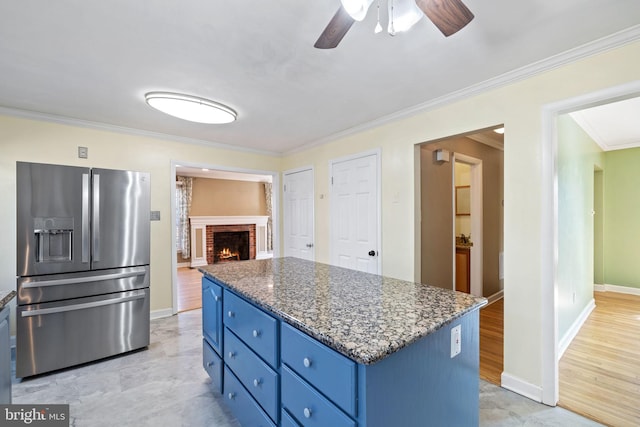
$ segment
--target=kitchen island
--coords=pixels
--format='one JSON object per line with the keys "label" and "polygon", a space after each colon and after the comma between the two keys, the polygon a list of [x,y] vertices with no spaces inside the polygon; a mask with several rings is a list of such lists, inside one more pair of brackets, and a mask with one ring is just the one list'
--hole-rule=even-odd
{"label": "kitchen island", "polygon": [[203,275],[203,363],[217,390],[223,393],[228,404],[242,425],[376,426],[477,425],[479,388],[478,369],[478,308],[487,303],[485,299],[443,289],[293,258],[276,258],[211,265],[199,268]]}

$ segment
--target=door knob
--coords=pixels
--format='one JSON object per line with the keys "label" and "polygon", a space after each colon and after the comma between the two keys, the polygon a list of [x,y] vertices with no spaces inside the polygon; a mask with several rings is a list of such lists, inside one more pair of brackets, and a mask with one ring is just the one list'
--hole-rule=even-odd
{"label": "door knob", "polygon": [[371,256],[375,256],[377,255],[376,251],[372,250],[368,252],[368,255]]}

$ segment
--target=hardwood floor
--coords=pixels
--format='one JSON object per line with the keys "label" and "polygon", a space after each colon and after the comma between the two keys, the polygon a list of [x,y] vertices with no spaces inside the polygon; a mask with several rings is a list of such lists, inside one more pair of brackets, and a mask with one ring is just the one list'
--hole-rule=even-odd
{"label": "hardwood floor", "polygon": [[503,329],[504,305],[502,298],[485,307],[480,310],[480,378],[497,385],[501,385],[501,376],[503,369]]}
{"label": "hardwood floor", "polygon": [[595,292],[596,309],[592,313],[561,359],[559,364],[560,384],[560,406],[610,426],[640,426],[640,331],[640,296],[608,292]]}
{"label": "hardwood floor", "polygon": [[177,268],[178,284],[177,288],[178,296],[178,311],[180,312],[189,310],[198,309],[202,307],[201,281],[202,275],[197,269],[193,269],[186,267]]}

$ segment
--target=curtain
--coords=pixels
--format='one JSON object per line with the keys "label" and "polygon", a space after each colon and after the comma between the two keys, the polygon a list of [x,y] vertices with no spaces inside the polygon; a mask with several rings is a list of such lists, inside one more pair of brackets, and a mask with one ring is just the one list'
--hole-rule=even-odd
{"label": "curtain", "polygon": [[264,182],[265,193],[266,209],[266,213],[268,217],[267,224],[267,251],[273,251],[272,236],[272,183],[268,182]]}
{"label": "curtain", "polygon": [[182,259],[190,259],[190,234],[189,219],[192,197],[192,178],[190,177],[176,176],[177,186],[176,192],[177,226],[178,248],[181,252]]}

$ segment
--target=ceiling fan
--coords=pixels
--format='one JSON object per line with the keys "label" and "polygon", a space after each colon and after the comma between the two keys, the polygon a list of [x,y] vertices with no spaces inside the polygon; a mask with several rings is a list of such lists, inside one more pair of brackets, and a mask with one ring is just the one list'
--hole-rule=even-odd
{"label": "ceiling fan", "polygon": [[[459,0],[388,0],[389,25],[388,32],[392,35],[399,31],[406,31],[420,19],[424,13],[446,37],[450,36],[466,26],[474,17],[473,13]],[[336,47],[351,27],[355,21],[362,21],[374,0],[341,0],[341,5],[314,45],[314,47],[321,49],[330,49]],[[376,33],[381,31],[379,9],[379,0],[378,1],[378,22],[375,29]]]}

